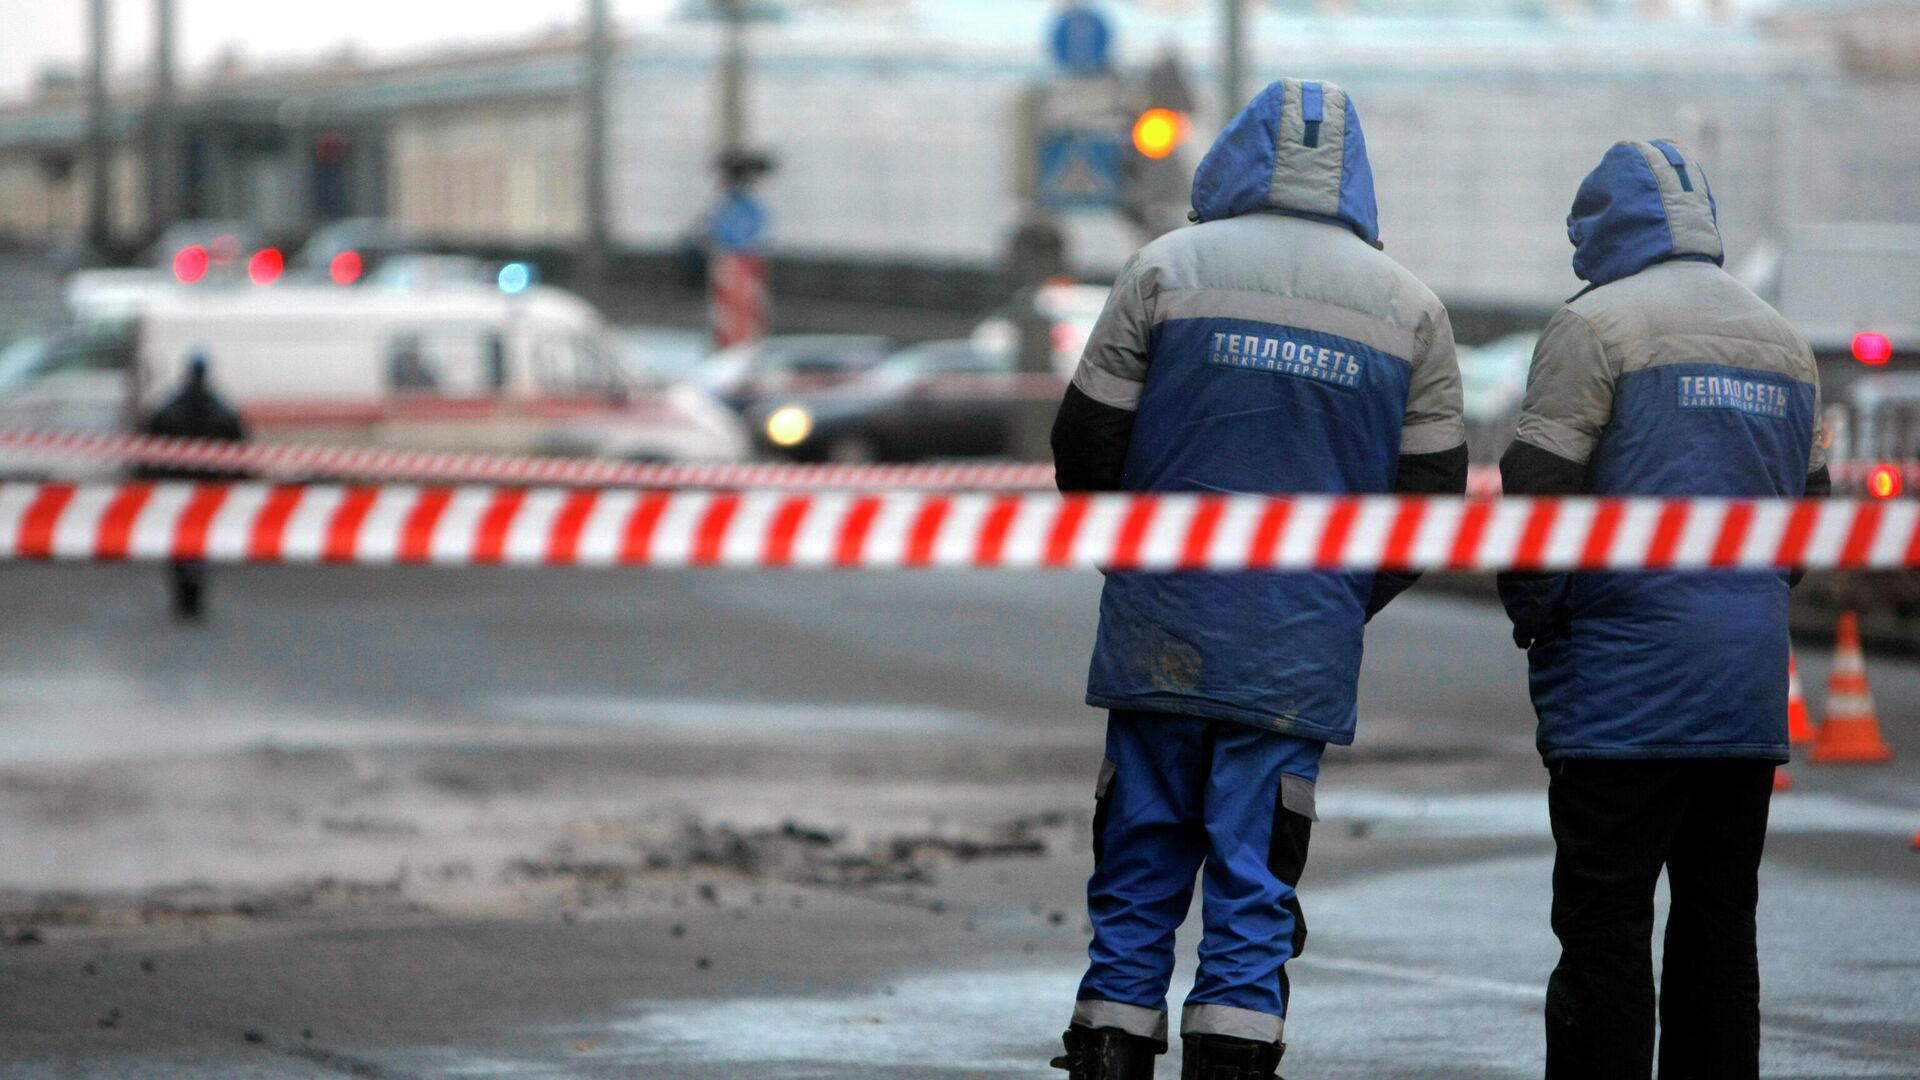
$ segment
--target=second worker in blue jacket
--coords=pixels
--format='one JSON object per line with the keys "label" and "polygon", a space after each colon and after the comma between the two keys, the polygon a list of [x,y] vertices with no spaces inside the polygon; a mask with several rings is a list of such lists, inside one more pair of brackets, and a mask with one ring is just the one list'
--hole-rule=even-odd
{"label": "second worker in blue jacket", "polygon": [[[1549,805],[1556,848],[1552,926],[1563,947],[1546,998],[1548,1080],[1647,1080],[1654,1063],[1655,1003],[1649,949],[1656,883],[1664,867],[1671,892],[1660,1000],[1659,1076],[1664,1080],[1753,1080],[1758,1074],[1757,882],[1775,765],[1788,761],[1788,573],[1693,571],[1500,576],[1518,644],[1528,650],[1539,747],[1550,770]],[[1812,352],[1785,319],[1720,268],[1723,250],[1712,187],[1698,161],[1670,139],[1614,144],[1581,186],[1567,222],[1576,273],[1590,285],[1550,319],[1536,348],[1516,440],[1501,461],[1507,494],[1758,498],[1818,497],[1831,489],[1818,430],[1819,382]]]}
{"label": "second worker in blue jacket", "polygon": [[[1373,182],[1357,111],[1335,84],[1285,80],[1268,87],[1230,124],[1201,163],[1193,184],[1194,225],[1150,243],[1123,269],[1071,383],[1052,436],[1062,490],[1291,493],[1462,493],[1468,468],[1459,373],[1448,315],[1433,293],[1380,250]],[[1320,758],[1326,744],[1352,742],[1364,623],[1414,580],[1409,574],[1112,573],[1106,582],[1086,701],[1111,710],[1094,827],[1096,868],[1087,888],[1093,943],[1059,1066],[1075,1080],[1136,1080],[1150,1075],[1168,1037],[1167,1003],[1175,932],[1187,913],[1197,874],[1203,880],[1204,934],[1196,983],[1182,1010],[1185,1076],[1222,1080],[1264,1080],[1275,1075],[1288,1007],[1287,962],[1302,950],[1307,930],[1295,890],[1306,859]]]}

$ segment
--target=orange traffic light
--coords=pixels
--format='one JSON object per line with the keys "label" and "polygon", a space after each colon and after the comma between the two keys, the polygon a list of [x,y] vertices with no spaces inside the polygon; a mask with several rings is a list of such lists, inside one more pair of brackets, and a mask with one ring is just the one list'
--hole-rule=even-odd
{"label": "orange traffic light", "polygon": [[1185,114],[1167,108],[1154,108],[1142,113],[1133,128],[1133,143],[1138,153],[1152,160],[1160,160],[1170,157],[1189,134],[1190,120]]}
{"label": "orange traffic light", "polygon": [[1887,336],[1877,333],[1860,333],[1853,339],[1852,350],[1854,357],[1860,362],[1870,365],[1883,365],[1889,361],[1892,353],[1891,342]]}
{"label": "orange traffic light", "polygon": [[1900,494],[1903,488],[1903,478],[1901,470],[1896,466],[1881,463],[1870,470],[1867,479],[1867,491],[1873,498],[1883,500],[1894,498]]}

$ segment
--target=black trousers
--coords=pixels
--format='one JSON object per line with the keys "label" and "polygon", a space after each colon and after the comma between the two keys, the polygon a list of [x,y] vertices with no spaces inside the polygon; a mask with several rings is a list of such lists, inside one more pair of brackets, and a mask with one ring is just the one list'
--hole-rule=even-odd
{"label": "black trousers", "polygon": [[1551,924],[1563,950],[1549,982],[1546,1005],[1547,1080],[1643,1080],[1651,1075],[1654,1059],[1655,1000],[1650,949],[1656,883],[1663,867],[1668,872],[1671,900],[1659,1001],[1659,1075],[1662,1080],[1754,1080],[1758,1077],[1759,989],[1755,921],[1758,881],[1775,765],[1755,760],[1574,760],[1550,765],[1550,810],[1557,849]]}
{"label": "black trousers", "polygon": [[191,622],[203,619],[205,612],[206,566],[203,561],[170,562],[168,572],[173,617],[178,620]]}

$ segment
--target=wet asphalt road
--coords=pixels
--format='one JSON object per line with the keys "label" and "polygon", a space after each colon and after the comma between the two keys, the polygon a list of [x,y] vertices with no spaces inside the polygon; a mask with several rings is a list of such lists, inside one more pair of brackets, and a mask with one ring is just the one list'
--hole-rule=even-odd
{"label": "wet asphalt road", "polygon": [[[1101,720],[1078,702],[1099,580],[1091,575],[815,575],[246,570],[221,575],[208,628],[171,628],[151,569],[0,567],[0,933],[40,941],[0,946],[0,1077],[73,1077],[1041,1077],[1069,1004],[1085,940],[1077,896],[1090,860],[1084,833]],[[1554,947],[1544,922],[1550,846],[1519,656],[1484,603],[1416,593],[1371,628],[1360,746],[1330,756],[1304,896],[1313,941],[1295,969],[1288,1077],[1526,1077],[1540,1074],[1539,999]],[[1768,1077],[1914,1077],[1920,1068],[1920,852],[1920,666],[1877,659],[1870,669],[1899,762],[1861,770],[1795,766],[1796,790],[1777,800],[1762,910]],[[1015,822],[1040,854],[929,862],[927,874],[828,881],[819,865],[684,857],[685,835],[738,837],[793,821],[845,836],[834,857],[903,835],[969,835]],[[1801,655],[1817,704],[1826,658]],[[588,876],[614,850],[617,881]]]}

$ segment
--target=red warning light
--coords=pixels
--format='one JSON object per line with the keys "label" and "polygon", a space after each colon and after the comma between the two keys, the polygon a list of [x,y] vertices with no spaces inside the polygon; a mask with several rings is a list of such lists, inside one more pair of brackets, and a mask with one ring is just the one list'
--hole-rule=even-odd
{"label": "red warning light", "polygon": [[255,285],[266,285],[278,280],[284,269],[284,257],[278,249],[268,248],[256,252],[248,262],[248,277]]}
{"label": "red warning light", "polygon": [[1867,491],[1875,499],[1884,500],[1894,498],[1900,494],[1904,485],[1904,479],[1901,471],[1896,465],[1880,464],[1871,469],[1867,478]]}
{"label": "red warning light", "polygon": [[334,283],[344,286],[353,284],[361,278],[364,267],[362,257],[356,251],[344,251],[335,255],[331,260],[329,266],[329,276]]}
{"label": "red warning light", "polygon": [[1892,353],[1891,342],[1886,335],[1875,333],[1860,333],[1853,339],[1852,350],[1854,357],[1861,363],[1872,365],[1884,365],[1890,360]]}
{"label": "red warning light", "polygon": [[178,281],[184,284],[192,284],[201,280],[208,271],[210,258],[208,250],[204,246],[194,245],[181,249],[173,259],[173,271]]}

